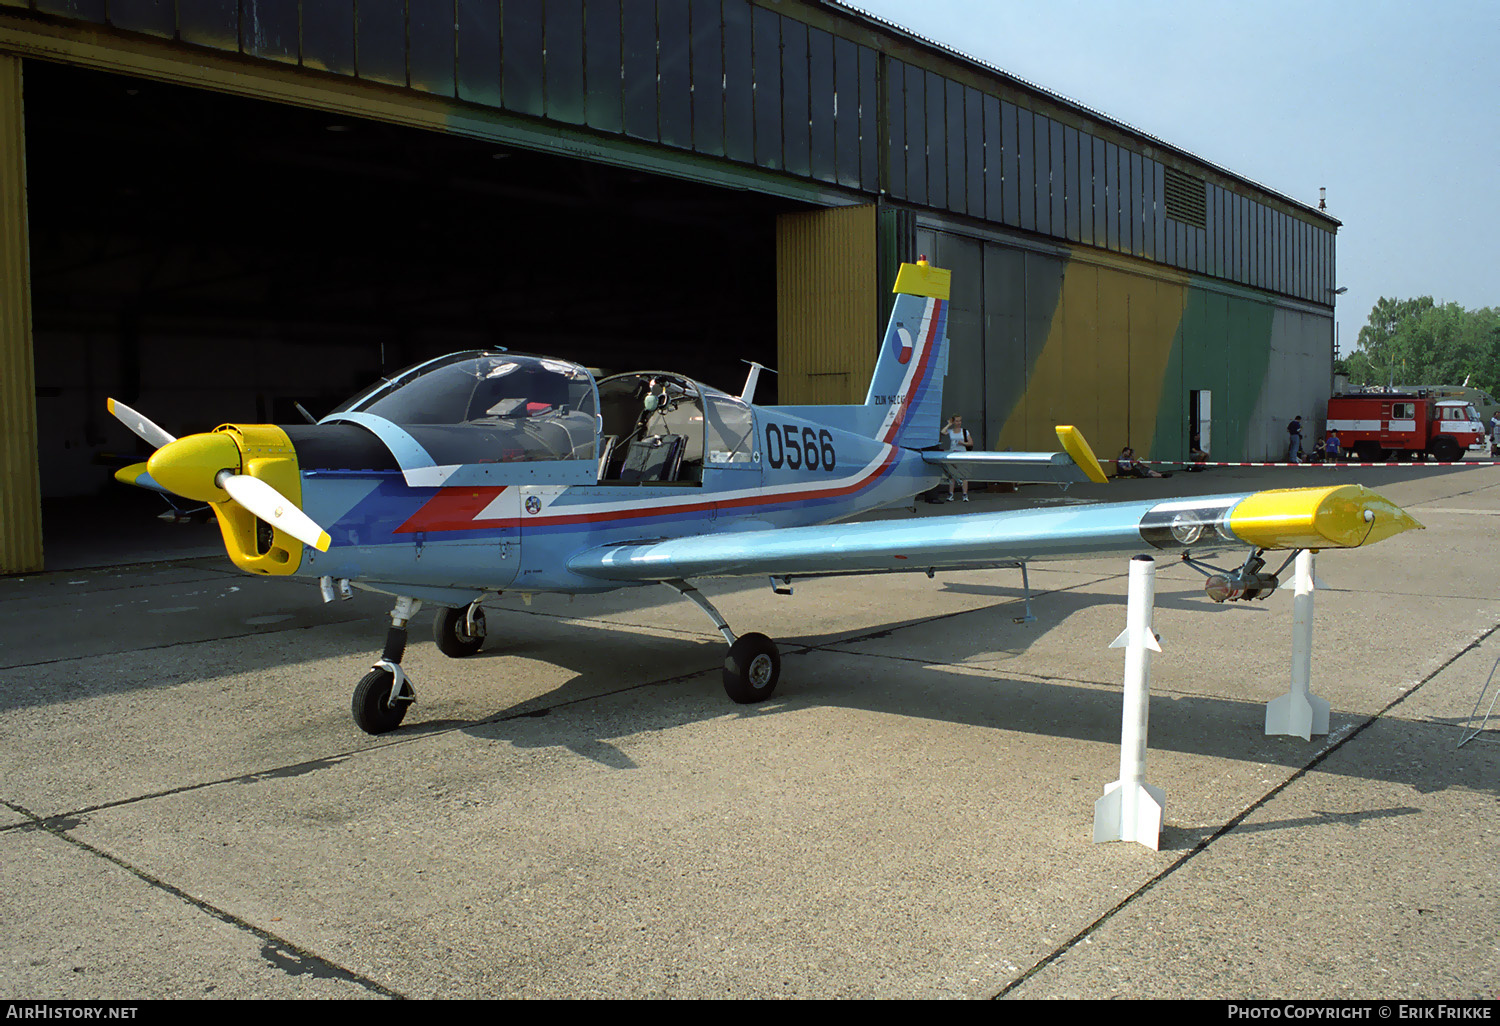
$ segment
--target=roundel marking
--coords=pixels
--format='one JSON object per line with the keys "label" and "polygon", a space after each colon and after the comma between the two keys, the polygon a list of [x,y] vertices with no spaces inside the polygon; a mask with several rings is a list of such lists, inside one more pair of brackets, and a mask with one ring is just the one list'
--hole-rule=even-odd
{"label": "roundel marking", "polygon": [[898,362],[902,364],[908,363],[913,353],[913,340],[911,334],[906,328],[898,326],[897,331],[900,346],[900,350],[898,356]]}

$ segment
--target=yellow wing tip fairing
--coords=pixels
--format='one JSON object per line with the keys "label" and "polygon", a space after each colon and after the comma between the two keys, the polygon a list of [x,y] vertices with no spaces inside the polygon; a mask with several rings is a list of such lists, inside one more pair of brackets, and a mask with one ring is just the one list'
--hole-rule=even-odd
{"label": "yellow wing tip fairing", "polygon": [[951,271],[930,266],[924,257],[915,264],[903,263],[899,269],[893,292],[939,299],[946,301],[950,298],[951,284]]}
{"label": "yellow wing tip fairing", "polygon": [[1108,479],[1091,448],[1080,430],[1073,426],[1057,425],[1055,429],[1057,436],[1065,451],[1092,482],[1102,484],[1108,483]]}
{"label": "yellow wing tip fairing", "polygon": [[1246,542],[1266,549],[1323,548],[1351,548],[1374,543],[1411,529],[1423,529],[1423,525],[1391,501],[1359,484],[1318,488],[1277,489],[1255,493],[1238,503],[1229,514],[1229,530]]}

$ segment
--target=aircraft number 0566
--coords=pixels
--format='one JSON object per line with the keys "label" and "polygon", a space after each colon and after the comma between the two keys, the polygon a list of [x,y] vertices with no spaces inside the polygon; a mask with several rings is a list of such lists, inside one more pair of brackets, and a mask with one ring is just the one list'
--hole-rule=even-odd
{"label": "aircraft number 0566", "polygon": [[765,425],[765,448],[767,460],[773,469],[779,469],[784,465],[792,470],[802,469],[831,471],[835,470],[836,456],[830,432],[825,429],[816,431],[810,427],[804,427],[799,430],[795,425],[779,425],[772,423]]}

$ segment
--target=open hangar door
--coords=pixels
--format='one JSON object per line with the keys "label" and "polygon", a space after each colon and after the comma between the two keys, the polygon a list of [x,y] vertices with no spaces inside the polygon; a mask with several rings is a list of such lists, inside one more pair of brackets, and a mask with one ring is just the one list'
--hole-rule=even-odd
{"label": "open hangar door", "polygon": [[[24,66],[28,202],[41,482],[47,531],[68,497],[107,495],[114,507],[134,501],[111,477],[111,460],[144,458],[145,450],[104,408],[109,395],[138,408],[177,435],[225,422],[299,422],[298,401],[317,417],[379,375],[452,350],[492,346],[564,356],[606,370],[667,367],[737,392],[748,360],[776,364],[775,215],[804,208],[795,202],[415,129],[30,60]],[[775,376],[761,380],[760,401],[774,400]]]}

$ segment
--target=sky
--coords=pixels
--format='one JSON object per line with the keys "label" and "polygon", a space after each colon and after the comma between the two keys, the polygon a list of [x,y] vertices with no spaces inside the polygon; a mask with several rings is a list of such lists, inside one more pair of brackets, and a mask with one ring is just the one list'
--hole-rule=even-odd
{"label": "sky", "polygon": [[1337,236],[1337,284],[1348,289],[1336,302],[1341,352],[1350,353],[1378,298],[1430,296],[1471,310],[1500,303],[1500,2],[1481,0],[1014,0],[845,0],[854,6],[1133,127],[1303,204],[1317,207],[1320,186],[1327,188],[1327,213],[1343,222]]}

